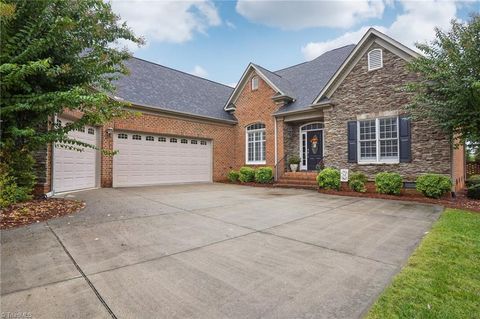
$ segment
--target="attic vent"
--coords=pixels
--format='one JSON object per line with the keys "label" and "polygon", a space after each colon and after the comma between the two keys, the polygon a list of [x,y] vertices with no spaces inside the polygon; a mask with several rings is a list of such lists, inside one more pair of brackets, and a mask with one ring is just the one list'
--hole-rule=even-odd
{"label": "attic vent", "polygon": [[383,63],[382,50],[380,49],[372,49],[368,54],[368,70],[370,71],[382,68],[383,67]]}

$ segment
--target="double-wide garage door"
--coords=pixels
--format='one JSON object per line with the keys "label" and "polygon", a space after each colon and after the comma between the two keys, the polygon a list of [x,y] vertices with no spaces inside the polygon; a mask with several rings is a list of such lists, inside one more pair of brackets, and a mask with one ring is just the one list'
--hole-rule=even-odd
{"label": "double-wide garage door", "polygon": [[119,151],[113,158],[113,187],[149,185],[200,182],[212,182],[212,143],[208,140],[180,137],[124,132],[116,131],[114,135],[114,149]]}
{"label": "double-wide garage door", "polygon": [[[80,152],[76,150],[68,149],[66,145],[56,144],[54,149],[53,174],[53,187],[55,192],[62,192],[96,187],[98,172],[97,174],[98,151],[91,148],[85,148]],[[98,128],[87,126],[79,130],[69,132],[68,136],[82,142],[97,146],[99,145]],[[56,122],[64,126],[71,121],[60,117]]]}

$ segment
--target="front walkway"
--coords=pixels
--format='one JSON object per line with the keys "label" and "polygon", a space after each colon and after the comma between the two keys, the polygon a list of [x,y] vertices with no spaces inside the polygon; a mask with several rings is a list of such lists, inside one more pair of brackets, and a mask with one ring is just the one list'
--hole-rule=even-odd
{"label": "front walkway", "polygon": [[438,216],[441,208],[401,202],[329,196],[305,190],[258,188],[221,184],[90,190],[69,195],[87,200],[87,208],[78,214],[27,227],[2,232],[1,297],[2,313],[27,312],[35,318],[93,317],[141,318],[355,318],[363,314],[399,269]]}

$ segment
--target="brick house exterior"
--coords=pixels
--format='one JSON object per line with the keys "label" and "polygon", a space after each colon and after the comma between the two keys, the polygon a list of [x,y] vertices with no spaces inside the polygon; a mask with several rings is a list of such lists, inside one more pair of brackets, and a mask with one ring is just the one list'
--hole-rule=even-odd
{"label": "brick house exterior", "polygon": [[[457,191],[464,186],[465,160],[463,147],[454,148],[449,137],[430,121],[409,120],[406,106],[413,96],[401,89],[405,83],[417,80],[417,76],[406,69],[406,65],[417,53],[371,28],[356,46],[352,45],[330,51],[311,61],[273,72],[252,63],[248,66],[234,90],[215,83],[157,65],[146,65],[147,61],[134,60],[131,65],[133,75],[118,83],[119,95],[112,97],[128,100],[141,115],[113,121],[99,128],[101,147],[108,150],[116,150],[113,136],[118,131],[211,140],[213,156],[212,181],[224,181],[229,171],[244,166],[271,166],[279,177],[287,170],[287,158],[296,154],[302,158],[301,169],[312,170],[311,159],[314,150],[324,165],[364,172],[371,180],[376,173],[383,171],[399,172],[407,182],[413,182],[422,173],[433,172],[451,176]],[[39,176],[38,192],[52,191],[52,146],[36,154]],[[115,173],[112,156],[101,155],[99,161],[99,187],[112,187]],[[360,140],[367,123],[375,132],[370,135],[371,141]],[[170,78],[172,83],[161,82],[145,85],[143,79]],[[380,67],[370,70],[370,63],[377,63],[380,51]],[[350,128],[355,127],[355,141],[352,145]],[[382,141],[382,134],[392,134],[389,141]],[[175,86],[176,77],[181,84],[182,92]],[[67,113],[60,116],[77,117],[82,115]],[[376,60],[370,60],[371,52],[377,53]],[[366,153],[373,161],[362,161]],[[383,153],[389,155],[386,162],[382,160]],[[149,90],[139,94],[140,89]]]}

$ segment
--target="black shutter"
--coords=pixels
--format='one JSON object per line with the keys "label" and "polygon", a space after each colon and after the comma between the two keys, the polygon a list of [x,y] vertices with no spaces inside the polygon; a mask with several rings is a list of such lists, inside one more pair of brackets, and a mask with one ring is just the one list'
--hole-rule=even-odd
{"label": "black shutter", "polygon": [[348,162],[352,163],[356,163],[357,161],[357,122],[355,121],[349,121],[347,125],[348,129]]}
{"label": "black shutter", "polygon": [[409,117],[405,115],[399,117],[399,140],[400,162],[411,162],[411,121]]}

